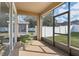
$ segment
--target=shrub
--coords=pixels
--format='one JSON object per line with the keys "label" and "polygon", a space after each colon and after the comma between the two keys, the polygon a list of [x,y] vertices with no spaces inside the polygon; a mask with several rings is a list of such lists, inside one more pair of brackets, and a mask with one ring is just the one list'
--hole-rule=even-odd
{"label": "shrub", "polygon": [[28,43],[30,39],[31,38],[29,34],[27,35],[21,36],[20,40],[21,40],[22,43]]}

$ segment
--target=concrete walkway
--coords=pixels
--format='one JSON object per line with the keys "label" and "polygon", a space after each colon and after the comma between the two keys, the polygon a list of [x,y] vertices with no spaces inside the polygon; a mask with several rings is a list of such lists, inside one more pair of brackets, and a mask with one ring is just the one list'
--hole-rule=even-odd
{"label": "concrete walkway", "polygon": [[53,47],[52,47],[45,43],[41,41],[33,40],[32,41],[30,44],[26,45],[26,50],[23,50],[22,47],[20,47],[19,52],[19,56],[63,56],[67,55],[67,54]]}

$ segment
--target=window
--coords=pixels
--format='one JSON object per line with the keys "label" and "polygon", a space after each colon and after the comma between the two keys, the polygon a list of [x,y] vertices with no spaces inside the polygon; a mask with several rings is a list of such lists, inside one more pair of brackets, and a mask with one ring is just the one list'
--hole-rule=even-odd
{"label": "window", "polygon": [[68,11],[68,3],[66,1],[64,4],[60,6],[55,9],[54,10],[54,15],[57,15]]}
{"label": "window", "polygon": [[19,32],[26,32],[26,24],[19,24]]}
{"label": "window", "polygon": [[78,48],[79,48],[79,3],[77,2],[71,2],[70,5],[70,16],[71,26],[70,24],[71,30],[71,46]]}
{"label": "window", "polygon": [[53,11],[47,15],[42,17],[43,21],[42,22],[42,37],[51,41],[52,43],[53,39],[53,19],[52,14],[53,16]]}
{"label": "window", "polygon": [[[9,49],[8,47],[9,45],[9,22],[8,24],[9,18],[9,9],[7,5],[5,4],[7,3],[1,2],[0,3],[0,55],[2,55],[6,48]],[[3,47],[4,47],[4,48],[3,49]]]}
{"label": "window", "polygon": [[60,42],[66,44],[67,44],[68,36],[68,14],[65,14],[55,17],[55,40],[56,42]]}
{"label": "window", "polygon": [[[16,40],[17,42],[17,36],[15,32],[16,28],[15,30],[16,26],[14,25],[17,23],[15,22],[17,15],[16,17],[16,12],[14,12],[14,8],[13,5],[14,7],[13,3],[4,2],[0,2],[0,55],[9,55],[9,54],[12,50],[14,46],[15,42]],[[12,3],[12,7],[11,5]],[[10,8],[11,7],[13,8]],[[7,52],[7,50],[8,50],[8,51]]]}
{"label": "window", "polygon": [[68,10],[69,12],[68,5],[70,5],[66,2],[64,3],[60,6],[54,9],[54,20],[55,23],[54,26],[55,24],[54,28],[55,26],[54,30],[55,28],[54,33],[55,38],[54,36],[55,42],[57,42],[62,43],[68,45]]}

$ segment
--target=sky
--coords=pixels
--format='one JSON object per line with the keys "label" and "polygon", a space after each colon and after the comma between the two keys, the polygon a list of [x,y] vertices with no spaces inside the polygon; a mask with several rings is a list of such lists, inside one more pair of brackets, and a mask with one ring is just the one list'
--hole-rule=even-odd
{"label": "sky", "polygon": [[24,15],[19,15],[19,19],[20,17],[19,22],[25,22],[24,18],[27,16]]}
{"label": "sky", "polygon": [[[79,20],[79,2],[71,2],[70,5],[70,19],[71,21],[78,20]],[[53,15],[55,15],[68,11],[68,3],[64,3],[63,5],[55,9],[54,12],[55,14]],[[62,15],[58,17],[56,17],[56,20],[60,23],[65,21],[69,21],[67,19],[67,17],[68,19],[67,14],[63,14],[65,15]]]}

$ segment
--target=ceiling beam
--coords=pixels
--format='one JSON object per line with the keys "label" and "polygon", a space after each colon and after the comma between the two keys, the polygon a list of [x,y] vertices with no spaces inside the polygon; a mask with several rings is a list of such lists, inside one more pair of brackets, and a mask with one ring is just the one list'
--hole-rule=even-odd
{"label": "ceiling beam", "polygon": [[52,2],[47,8],[40,13],[40,15],[42,15],[54,8],[61,3],[63,2]]}
{"label": "ceiling beam", "polygon": [[29,15],[34,16],[38,16],[39,14],[38,13],[34,13],[34,12],[21,10],[17,9],[17,14]]}

